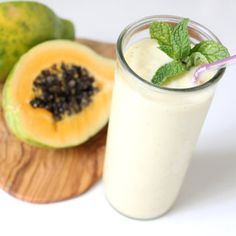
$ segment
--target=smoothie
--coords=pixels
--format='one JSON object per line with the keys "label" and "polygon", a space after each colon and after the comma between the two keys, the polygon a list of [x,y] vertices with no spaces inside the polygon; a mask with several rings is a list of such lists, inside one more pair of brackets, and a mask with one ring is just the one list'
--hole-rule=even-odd
{"label": "smoothie", "polygon": [[[142,81],[138,81],[134,74],[124,70],[118,61],[115,78],[115,84],[113,94],[112,106],[107,143],[106,155],[104,169],[104,179],[105,191],[108,201],[120,212],[130,217],[141,219],[148,219],[160,216],[166,212],[173,204],[176,199],[182,183],[194,148],[214,93],[215,86],[210,86],[204,89],[185,92],[163,90],[159,88],[155,88]],[[145,38],[136,42],[127,48],[124,54],[125,59],[130,68],[139,76],[146,81],[150,82],[153,75],[157,68],[171,61],[170,57],[159,49],[155,40],[149,38]],[[193,75],[194,69],[193,69],[176,78],[171,80],[165,86],[172,88],[187,88],[197,86],[193,82]],[[201,82],[203,83],[212,78],[213,74],[205,75]]]}

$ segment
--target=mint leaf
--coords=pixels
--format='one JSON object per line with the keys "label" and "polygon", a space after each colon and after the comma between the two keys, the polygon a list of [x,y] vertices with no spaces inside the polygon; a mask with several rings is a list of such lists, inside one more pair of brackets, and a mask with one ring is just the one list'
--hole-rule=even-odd
{"label": "mint leaf", "polygon": [[174,57],[172,58],[179,60],[177,59],[182,59],[186,58],[189,54],[191,49],[190,38],[189,40],[188,29],[188,25],[189,19],[185,18],[181,21],[181,22],[176,25],[173,31],[173,36],[172,34],[173,40],[172,38],[173,48],[173,53]]}
{"label": "mint leaf", "polygon": [[197,66],[204,64],[208,64],[208,60],[207,59],[204,55],[199,52],[194,52],[184,60],[183,61],[186,65],[186,67],[188,70],[192,67]]}
{"label": "mint leaf", "polygon": [[208,61],[208,63],[211,63],[229,56],[230,55],[227,48],[223,46],[223,45],[215,41],[211,40],[205,40],[207,41],[202,41],[198,44],[193,47],[191,51],[191,54],[195,52],[199,52],[203,55],[205,56]]}
{"label": "mint leaf", "polygon": [[178,61],[175,60],[171,62],[164,65],[158,69],[152,79],[152,83],[157,84],[155,85],[160,85],[164,83],[167,79],[181,74],[186,71],[186,68],[184,64]]}
{"label": "mint leaf", "polygon": [[171,57],[173,57],[172,38],[172,34],[173,28],[169,23],[163,22],[152,22],[149,29],[151,38],[157,40],[161,50]]}

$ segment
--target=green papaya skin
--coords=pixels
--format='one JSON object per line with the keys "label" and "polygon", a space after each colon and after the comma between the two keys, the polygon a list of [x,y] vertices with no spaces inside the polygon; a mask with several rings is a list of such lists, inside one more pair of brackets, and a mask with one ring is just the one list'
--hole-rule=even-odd
{"label": "green papaya skin", "polygon": [[66,19],[61,19],[63,29],[62,33],[63,37],[63,39],[73,40],[75,37],[75,31],[74,26],[71,21],[70,21]]}
{"label": "green papaya skin", "polygon": [[75,37],[74,25],[69,20],[61,19],[49,8],[41,3],[33,2],[18,1],[16,2],[6,2],[0,3],[0,81],[4,81],[13,66],[24,53],[34,46],[42,42],[55,39],[66,39],[73,40]]}

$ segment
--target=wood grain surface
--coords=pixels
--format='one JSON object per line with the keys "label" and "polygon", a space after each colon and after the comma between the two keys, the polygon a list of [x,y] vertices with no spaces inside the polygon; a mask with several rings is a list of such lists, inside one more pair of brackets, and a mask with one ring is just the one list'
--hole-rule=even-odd
{"label": "wood grain surface", "polygon": [[[0,187],[7,192],[14,196],[23,200],[35,203],[47,203],[59,201],[75,197],[86,191],[100,179],[102,175],[102,169],[103,165],[106,136],[106,127],[86,143],[74,148],[70,148],[57,150],[49,149],[36,148],[21,142],[11,134],[7,128],[4,120],[2,108],[0,108]],[[79,39],[80,42],[89,46],[99,53],[110,58],[115,58],[114,44],[103,43],[85,39]],[[1,98],[2,84],[0,84],[0,100]]]}

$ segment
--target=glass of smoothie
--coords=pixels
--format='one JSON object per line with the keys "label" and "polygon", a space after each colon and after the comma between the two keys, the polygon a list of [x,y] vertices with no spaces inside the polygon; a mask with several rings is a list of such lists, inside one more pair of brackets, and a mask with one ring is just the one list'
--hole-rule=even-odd
{"label": "glass of smoothie", "polygon": [[[157,68],[172,60],[164,52],[159,49],[156,41],[150,38],[148,28],[153,21],[164,21],[174,25],[180,21],[180,17],[162,15],[145,18],[126,27],[119,37],[117,44],[117,62],[110,120],[109,125],[104,170],[104,184],[106,196],[111,205],[121,213],[127,216],[138,219],[149,219],[161,216],[168,211],[177,198],[195,146],[214,94],[217,83],[224,73],[224,69],[206,74],[203,82],[197,85],[193,85],[193,74],[196,68],[192,69],[171,82],[166,86],[157,86],[150,81]],[[213,40],[219,42],[218,38],[207,28],[193,21],[189,21],[188,28],[192,46],[203,40]]]}

